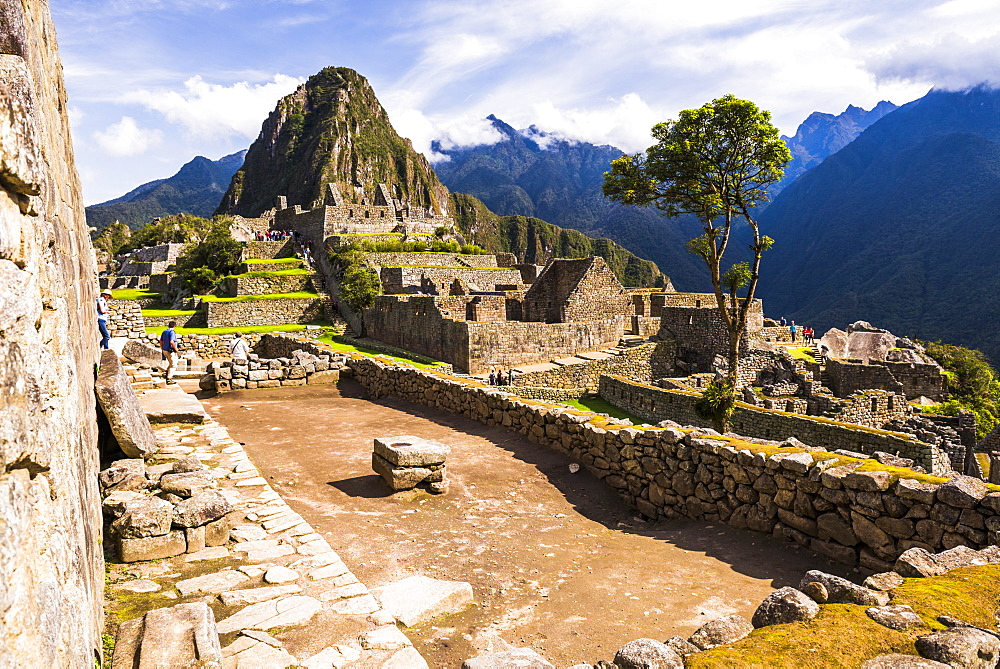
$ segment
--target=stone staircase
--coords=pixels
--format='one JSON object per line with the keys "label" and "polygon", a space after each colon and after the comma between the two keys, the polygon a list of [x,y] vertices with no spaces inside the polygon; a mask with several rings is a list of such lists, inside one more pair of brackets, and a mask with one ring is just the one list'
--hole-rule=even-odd
{"label": "stone staircase", "polygon": [[337,310],[335,301],[327,286],[325,277],[318,269],[315,260],[311,263],[307,262],[301,245],[296,239],[292,244],[297,255],[302,258],[302,262],[308,271],[310,280],[315,291],[320,295],[323,306],[324,315],[329,322],[342,332],[347,332],[349,327]]}

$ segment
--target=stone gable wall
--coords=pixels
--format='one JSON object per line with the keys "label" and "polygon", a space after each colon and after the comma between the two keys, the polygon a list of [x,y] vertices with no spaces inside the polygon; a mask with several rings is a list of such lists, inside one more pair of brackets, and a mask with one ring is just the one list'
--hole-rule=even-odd
{"label": "stone gable wall", "polygon": [[317,298],[304,298],[298,299],[285,298],[275,299],[248,300],[231,302],[203,302],[206,309],[206,327],[233,327],[280,324],[306,324],[323,318],[322,300]]}
{"label": "stone gable wall", "polygon": [[[943,473],[952,469],[947,455],[935,446],[921,442],[911,435],[878,430],[822,418],[753,406],[742,402],[737,402],[737,408],[732,418],[732,428],[734,432],[764,439],[781,440],[794,437],[807,444],[833,450],[842,449],[870,454],[880,451],[912,459],[932,473]],[[708,426],[710,422],[699,417],[693,407],[700,395],[695,392],[658,388],[633,382],[621,377],[605,375],[600,380],[600,396],[623,410],[652,422],[669,420],[688,425]]]}
{"label": "stone gable wall", "polygon": [[975,493],[965,494],[956,482],[944,484],[944,479],[899,479],[891,471],[854,472],[859,464],[878,467],[877,463],[790,448],[760,447],[744,441],[673,428],[635,429],[586,413],[519,398],[497,388],[481,386],[459,378],[357,358],[347,362],[354,375],[373,397],[392,396],[460,415],[487,425],[502,425],[539,444],[571,456],[617,492],[627,503],[652,519],[682,517],[766,533],[801,544],[849,565],[859,564],[875,571],[888,571],[894,558],[911,547],[922,547],[933,552],[963,544],[977,548],[998,542],[1000,526],[1000,492],[992,492],[979,483],[959,482]]}
{"label": "stone gable wall", "polygon": [[73,152],[62,68],[47,2],[0,1],[0,285],[4,290],[0,309],[0,548],[0,667],[92,667],[101,662],[104,568],[101,544],[102,516],[97,483],[99,448],[94,382],[100,336],[96,325],[97,267],[89,236]]}

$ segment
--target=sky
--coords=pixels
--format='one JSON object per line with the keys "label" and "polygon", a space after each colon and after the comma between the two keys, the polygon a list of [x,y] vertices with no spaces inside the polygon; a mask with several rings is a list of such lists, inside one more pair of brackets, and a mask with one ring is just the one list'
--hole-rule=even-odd
{"label": "sky", "polygon": [[902,104],[922,96],[932,87],[958,89],[982,83],[1000,86],[1000,0],[687,0],[148,0],[49,0],[64,66],[76,155],[87,205],[117,197],[147,181],[170,176],[197,154],[214,159],[249,147],[276,101],[325,66],[349,66],[368,78],[396,128],[429,157],[432,139],[453,147],[489,143],[499,139],[484,117],[492,113],[518,129],[532,125],[561,137],[639,151],[650,145],[650,126],[730,92],[772,112],[774,122],[788,136],[813,110],[837,114],[851,104],[869,109],[882,99]]}

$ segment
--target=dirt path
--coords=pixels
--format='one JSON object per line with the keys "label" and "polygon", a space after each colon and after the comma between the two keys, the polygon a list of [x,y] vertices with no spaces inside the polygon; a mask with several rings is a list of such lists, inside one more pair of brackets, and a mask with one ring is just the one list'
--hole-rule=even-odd
{"label": "dirt path", "polygon": [[[843,569],[814,554],[756,533],[688,522],[644,523],[612,491],[584,471],[569,473],[570,460],[503,428],[490,427],[393,398],[368,402],[359,384],[344,380],[338,388],[327,386],[234,392],[207,400],[211,415],[225,425],[288,503],[322,533],[362,582],[373,588],[412,574],[471,582],[478,604],[467,611],[406,631],[432,666],[458,667],[462,660],[503,642],[531,646],[559,666],[610,659],[621,645],[640,636],[663,640],[677,633],[685,637],[706,621],[735,611],[747,616],[772,589],[796,583],[806,569],[817,568],[843,574]],[[370,466],[372,438],[407,434],[438,440],[453,447],[448,464],[450,491],[445,497],[412,492],[392,494]]]}

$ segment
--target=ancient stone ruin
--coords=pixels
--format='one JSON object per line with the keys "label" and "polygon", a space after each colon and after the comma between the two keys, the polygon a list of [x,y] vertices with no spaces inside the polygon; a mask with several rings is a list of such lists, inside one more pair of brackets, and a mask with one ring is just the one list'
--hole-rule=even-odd
{"label": "ancient stone ruin", "polygon": [[449,446],[438,442],[411,436],[400,436],[389,438],[375,438],[372,456],[372,467],[393,491],[410,490],[424,484],[429,492],[440,494],[446,493],[448,489],[446,466],[446,459],[451,450]]}

